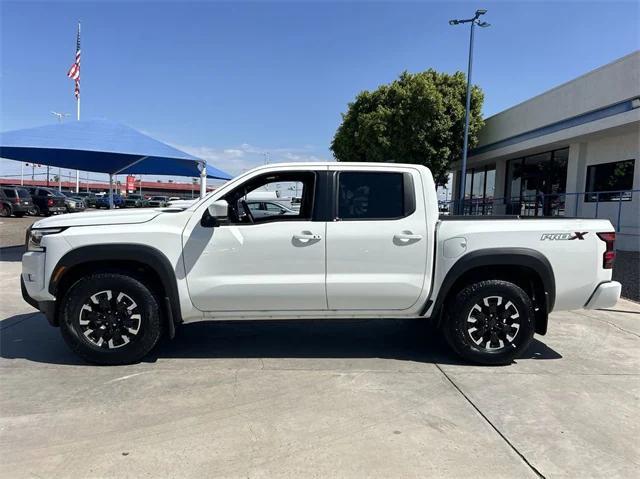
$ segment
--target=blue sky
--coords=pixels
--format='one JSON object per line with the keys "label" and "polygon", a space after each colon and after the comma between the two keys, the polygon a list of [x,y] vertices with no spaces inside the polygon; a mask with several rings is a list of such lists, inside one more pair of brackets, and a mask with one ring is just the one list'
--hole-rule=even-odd
{"label": "blue sky", "polygon": [[[448,19],[469,17],[477,8],[486,8],[491,27],[477,32],[473,81],[485,89],[484,115],[491,115],[639,48],[639,2],[517,2],[266,2],[243,3],[155,1],[69,2],[1,2],[1,131],[47,124],[54,120],[50,110],[74,113],[73,82],[65,77],[74,55],[76,20],[82,19],[82,118],[107,118],[125,123],[202,157],[234,174],[263,162],[266,151],[271,161],[330,159],[329,144],[346,106],[358,92],[394,80],[404,69],[414,72],[429,68],[450,72],[467,69],[468,27],[449,27]],[[0,176],[19,171],[19,165],[0,162]]]}

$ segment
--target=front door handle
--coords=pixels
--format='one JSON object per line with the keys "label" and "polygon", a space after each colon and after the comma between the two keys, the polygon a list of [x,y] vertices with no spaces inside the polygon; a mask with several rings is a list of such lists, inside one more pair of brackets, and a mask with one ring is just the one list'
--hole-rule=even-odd
{"label": "front door handle", "polygon": [[305,241],[317,241],[322,239],[321,235],[317,234],[314,234],[310,232],[304,232],[300,234],[294,234],[293,237],[294,240]]}
{"label": "front door handle", "polygon": [[405,244],[419,241],[424,237],[418,234],[414,234],[409,231],[402,231],[404,232],[394,235],[393,239],[395,243]]}

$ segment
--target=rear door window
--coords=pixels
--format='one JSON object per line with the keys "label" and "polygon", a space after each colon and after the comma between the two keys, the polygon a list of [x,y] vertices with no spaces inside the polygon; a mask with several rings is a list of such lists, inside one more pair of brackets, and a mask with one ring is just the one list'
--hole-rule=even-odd
{"label": "rear door window", "polygon": [[[405,183],[410,176],[399,172],[353,172],[343,171],[338,174],[337,199],[337,218],[341,220],[387,220],[401,218],[407,216],[413,212],[405,193]],[[407,189],[408,195],[414,195],[413,189]]]}

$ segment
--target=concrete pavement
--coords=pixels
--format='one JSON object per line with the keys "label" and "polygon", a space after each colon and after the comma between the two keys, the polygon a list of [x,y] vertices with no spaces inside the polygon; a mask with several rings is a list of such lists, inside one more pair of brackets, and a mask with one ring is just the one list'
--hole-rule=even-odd
{"label": "concrete pavement", "polygon": [[553,313],[548,335],[537,339],[524,357],[508,367],[480,367],[461,364],[425,323],[417,321],[285,321],[197,323],[183,327],[173,342],[163,344],[154,356],[141,364],[121,367],[97,367],[84,364],[66,349],[58,331],[21,299],[18,285],[19,249],[1,251],[0,264],[0,477],[537,477],[638,477],[640,473],[640,305],[624,300],[611,310]]}

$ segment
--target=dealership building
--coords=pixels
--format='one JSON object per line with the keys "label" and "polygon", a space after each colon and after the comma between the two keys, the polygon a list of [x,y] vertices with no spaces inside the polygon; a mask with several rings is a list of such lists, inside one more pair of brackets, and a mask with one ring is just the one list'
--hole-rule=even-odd
{"label": "dealership building", "polygon": [[[470,152],[465,183],[465,210],[467,214],[517,214],[529,216],[571,216],[610,219],[617,231],[617,245],[620,250],[640,251],[640,117],[640,50],[628,55],[486,119],[477,147]],[[461,164],[454,164],[453,179],[453,198],[458,198]]]}

